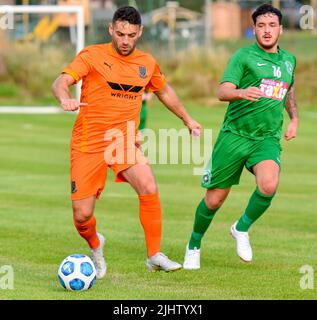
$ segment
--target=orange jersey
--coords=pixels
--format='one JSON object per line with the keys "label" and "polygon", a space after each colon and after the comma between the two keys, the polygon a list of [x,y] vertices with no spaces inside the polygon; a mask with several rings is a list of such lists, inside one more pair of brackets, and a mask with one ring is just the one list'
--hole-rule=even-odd
{"label": "orange jersey", "polygon": [[76,82],[82,80],[81,102],[89,104],[81,108],[74,126],[72,138],[72,149],[83,152],[103,152],[109,142],[105,141],[105,134],[112,129],[119,129],[125,136],[127,132],[127,121],[135,121],[135,135],[139,124],[139,118],[142,101],[142,96],[145,89],[148,91],[158,91],[164,88],[166,80],[154,58],[149,54],[136,49],[130,56],[123,56],[117,53],[113,48],[111,43],[89,46],[82,50],[69,65],[62,71],[73,77]]}

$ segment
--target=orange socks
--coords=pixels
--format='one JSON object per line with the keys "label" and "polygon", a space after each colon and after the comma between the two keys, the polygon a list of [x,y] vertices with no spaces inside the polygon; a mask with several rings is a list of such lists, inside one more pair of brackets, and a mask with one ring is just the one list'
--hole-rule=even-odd
{"label": "orange socks", "polygon": [[[139,210],[140,220],[144,230],[145,236],[146,245],[149,257],[155,254],[160,251],[160,247],[162,228],[162,215],[159,197],[157,192],[156,194],[144,195],[139,195]],[[96,231],[96,220],[93,215],[89,220],[83,223],[73,222],[80,236],[84,238],[88,243],[91,249],[95,249],[99,247],[100,242]]]}
{"label": "orange socks", "polygon": [[74,224],[77,230],[81,237],[83,237],[88,243],[91,249],[96,249],[98,248],[100,243],[97,235],[96,228],[96,220],[94,216],[90,216],[92,217],[87,221],[83,223],[78,223],[74,220]]}
{"label": "orange socks", "polygon": [[140,220],[144,230],[145,236],[146,245],[149,257],[155,254],[160,251],[160,247],[162,228],[162,215],[159,197],[158,193],[153,194],[145,195],[139,195],[139,205],[140,203],[139,210]]}

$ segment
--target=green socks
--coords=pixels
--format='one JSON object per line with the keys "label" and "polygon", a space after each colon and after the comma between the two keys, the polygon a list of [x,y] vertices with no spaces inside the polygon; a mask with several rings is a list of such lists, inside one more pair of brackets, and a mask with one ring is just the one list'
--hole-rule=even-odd
{"label": "green socks", "polygon": [[253,223],[267,210],[270,205],[275,193],[271,195],[265,195],[261,193],[257,187],[255,191],[252,195],[250,199],[247,207],[244,214],[240,217],[236,226],[237,231],[247,232]]}
{"label": "green socks", "polygon": [[[269,195],[262,194],[257,187],[254,193],[252,194],[245,212],[238,221],[236,228],[238,231],[247,232],[251,225],[268,209],[275,194]],[[204,199],[202,199],[196,210],[195,219],[193,229],[189,243],[189,249],[193,250],[195,248],[200,249],[201,245],[201,241],[210,224],[219,208],[213,209],[209,209],[206,204]]]}
{"label": "green socks", "polygon": [[196,209],[195,221],[194,222],[193,230],[189,243],[189,249],[193,250],[195,248],[199,249],[201,245],[201,240],[203,236],[208,228],[215,215],[215,214],[219,208],[217,208],[213,210],[208,208],[205,202],[205,201],[204,197]]}

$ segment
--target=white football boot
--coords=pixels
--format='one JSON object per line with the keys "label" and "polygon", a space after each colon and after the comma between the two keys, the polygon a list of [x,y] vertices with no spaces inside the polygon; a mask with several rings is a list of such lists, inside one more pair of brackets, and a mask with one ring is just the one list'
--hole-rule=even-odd
{"label": "white football boot", "polygon": [[186,249],[184,261],[183,266],[184,269],[189,270],[195,270],[200,269],[200,249],[195,248],[190,250],[187,243]]}
{"label": "white football boot", "polygon": [[243,261],[248,262],[252,261],[252,249],[250,243],[248,232],[243,232],[236,230],[237,221],[231,227],[231,232],[230,232],[232,236],[236,241],[236,248],[238,256],[243,260]]}
{"label": "white football boot", "polygon": [[103,278],[105,275],[107,270],[107,266],[103,255],[103,248],[105,244],[105,239],[103,235],[99,233],[97,233],[100,243],[99,247],[96,249],[90,249],[91,253],[91,257],[96,269],[96,278],[99,279]]}
{"label": "white football boot", "polygon": [[169,259],[167,256],[160,252],[159,252],[154,255],[148,258],[146,264],[147,267],[150,272],[154,272],[163,270],[164,272],[176,271],[182,268],[182,265]]}

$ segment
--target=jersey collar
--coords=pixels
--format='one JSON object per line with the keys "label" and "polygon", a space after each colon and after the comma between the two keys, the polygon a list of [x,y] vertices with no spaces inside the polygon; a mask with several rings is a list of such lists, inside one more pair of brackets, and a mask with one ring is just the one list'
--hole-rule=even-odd
{"label": "jersey collar", "polygon": [[112,54],[111,55],[123,60],[130,60],[128,59],[133,58],[136,54],[136,49],[137,51],[136,47],[133,52],[128,56],[124,56],[119,54],[113,47],[111,42],[109,43],[106,44],[106,45],[108,53]]}
{"label": "jersey collar", "polygon": [[275,62],[280,60],[281,56],[281,50],[279,46],[278,47],[278,52],[276,53],[271,53],[267,52],[261,48],[257,42],[254,45],[255,50],[264,58]]}

